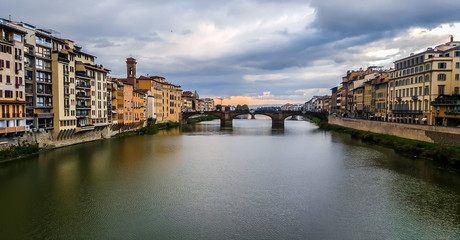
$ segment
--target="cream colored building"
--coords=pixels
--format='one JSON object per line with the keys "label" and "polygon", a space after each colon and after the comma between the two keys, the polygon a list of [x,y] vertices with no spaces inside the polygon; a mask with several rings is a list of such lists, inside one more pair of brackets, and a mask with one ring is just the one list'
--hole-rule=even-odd
{"label": "cream colored building", "polygon": [[391,73],[391,77],[388,90],[389,102],[388,107],[389,111],[389,120],[393,122],[434,125],[439,120],[433,112],[431,104],[439,95],[451,95],[458,94],[460,86],[460,42],[453,41],[451,37],[451,41],[427,50],[417,54],[412,54],[405,58],[395,61],[395,70]]}

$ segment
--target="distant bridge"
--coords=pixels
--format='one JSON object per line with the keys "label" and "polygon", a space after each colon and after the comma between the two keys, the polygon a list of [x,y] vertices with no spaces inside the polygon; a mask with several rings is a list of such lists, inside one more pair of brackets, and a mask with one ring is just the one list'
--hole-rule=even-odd
{"label": "distant bridge", "polygon": [[219,118],[221,122],[221,127],[232,127],[232,122],[237,116],[244,115],[251,115],[253,119],[256,114],[258,114],[267,116],[271,118],[273,128],[283,128],[285,119],[291,116],[304,116],[308,115],[313,116],[318,118],[322,121],[327,121],[327,113],[321,112],[314,112],[292,111],[264,111],[254,110],[249,111],[248,110],[244,111],[215,111],[193,112],[182,112],[182,120],[185,121],[189,118],[193,116],[197,116],[210,115],[215,116]]}

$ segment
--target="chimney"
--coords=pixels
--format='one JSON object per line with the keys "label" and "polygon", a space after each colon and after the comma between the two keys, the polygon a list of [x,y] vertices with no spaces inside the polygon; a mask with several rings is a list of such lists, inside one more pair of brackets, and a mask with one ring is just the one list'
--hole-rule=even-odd
{"label": "chimney", "polygon": [[450,42],[452,43],[454,40],[454,36],[452,34],[450,37]]}

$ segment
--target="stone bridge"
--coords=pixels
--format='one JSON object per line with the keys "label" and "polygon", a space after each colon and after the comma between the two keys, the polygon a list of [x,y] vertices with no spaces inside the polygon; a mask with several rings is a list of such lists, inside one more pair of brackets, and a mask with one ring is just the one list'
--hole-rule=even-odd
{"label": "stone bridge", "polygon": [[182,120],[185,121],[189,118],[193,116],[199,116],[210,115],[218,117],[221,121],[221,127],[232,127],[232,122],[237,116],[250,114],[253,119],[256,114],[264,115],[270,117],[272,121],[272,128],[283,128],[285,119],[291,116],[304,116],[308,115],[313,116],[318,118],[322,121],[327,121],[327,113],[319,112],[313,112],[291,111],[257,111],[250,110],[252,111],[216,111],[194,112],[182,112]]}

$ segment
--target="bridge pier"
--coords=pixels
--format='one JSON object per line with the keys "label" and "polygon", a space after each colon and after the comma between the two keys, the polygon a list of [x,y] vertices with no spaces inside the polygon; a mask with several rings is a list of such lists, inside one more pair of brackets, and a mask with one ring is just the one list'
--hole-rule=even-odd
{"label": "bridge pier", "polygon": [[283,128],[284,128],[284,119],[276,119],[278,120],[272,119],[272,128],[278,128],[276,129]]}
{"label": "bridge pier", "polygon": [[232,127],[232,119],[228,120],[224,119],[221,119],[221,127],[230,128]]}

